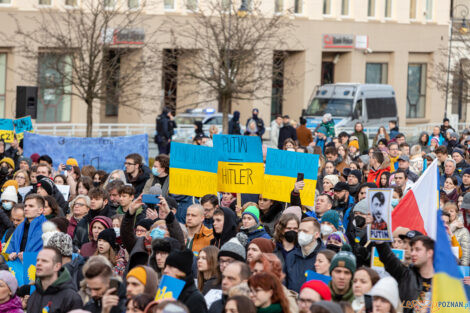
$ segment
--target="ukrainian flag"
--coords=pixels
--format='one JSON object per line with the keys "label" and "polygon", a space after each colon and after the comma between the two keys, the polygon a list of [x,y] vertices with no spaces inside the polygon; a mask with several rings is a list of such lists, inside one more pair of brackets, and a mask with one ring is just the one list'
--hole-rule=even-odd
{"label": "ukrainian flag", "polygon": [[214,151],[214,149],[209,147],[171,142],[169,186],[169,193],[201,197],[207,194],[217,194],[217,155]]}
{"label": "ukrainian flag", "polygon": [[272,149],[268,149],[266,159],[266,163],[264,179],[264,188],[262,194],[264,198],[290,203],[290,195],[293,189],[299,173],[303,173],[305,185],[304,189],[300,191],[301,200],[303,205],[313,206],[314,204],[319,162],[319,155]]}
{"label": "ukrainian flag", "polygon": [[437,225],[434,258],[434,266],[435,274],[432,280],[432,305],[439,307],[439,313],[448,313],[469,312],[469,309],[467,300],[463,285],[462,278],[455,257],[452,252],[450,242],[443,224],[441,217],[442,212],[439,210],[437,213]]}

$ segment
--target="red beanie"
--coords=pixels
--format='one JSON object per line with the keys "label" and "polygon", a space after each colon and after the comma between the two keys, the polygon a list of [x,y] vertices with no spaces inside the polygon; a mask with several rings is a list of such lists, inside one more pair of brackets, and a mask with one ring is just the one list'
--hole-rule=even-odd
{"label": "red beanie", "polygon": [[275,246],[272,240],[271,240],[264,238],[256,238],[251,241],[250,244],[256,244],[263,253],[273,253]]}
{"label": "red beanie", "polygon": [[331,293],[329,288],[328,285],[323,282],[319,280],[310,280],[312,281],[305,282],[301,287],[300,291],[305,288],[309,288],[317,292],[321,296],[322,300],[331,301]]}

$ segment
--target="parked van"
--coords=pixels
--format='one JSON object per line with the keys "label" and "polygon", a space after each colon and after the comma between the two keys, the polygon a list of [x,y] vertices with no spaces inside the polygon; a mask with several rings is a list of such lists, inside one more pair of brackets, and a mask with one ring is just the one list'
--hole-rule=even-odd
{"label": "parked van", "polygon": [[307,121],[307,127],[313,130],[321,123],[324,114],[330,113],[335,123],[335,127],[347,128],[354,127],[354,124],[359,121],[363,122],[367,128],[377,128],[381,126],[387,126],[389,120],[397,120],[397,108],[394,90],[392,86],[383,84],[336,83],[324,85],[316,88],[306,109],[302,111],[302,115]]}

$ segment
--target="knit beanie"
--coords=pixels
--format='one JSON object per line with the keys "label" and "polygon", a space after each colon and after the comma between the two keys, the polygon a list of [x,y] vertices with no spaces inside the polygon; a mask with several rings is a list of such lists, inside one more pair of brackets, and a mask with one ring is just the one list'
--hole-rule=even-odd
{"label": "knit beanie", "polygon": [[399,299],[398,283],[393,277],[389,276],[380,279],[372,288],[368,294],[372,296],[378,296],[388,300],[395,309],[395,311],[398,307],[400,298]]}
{"label": "knit beanie", "polygon": [[157,292],[159,282],[157,273],[151,268],[147,266],[140,265],[131,269],[125,278],[133,277],[137,279],[141,283],[145,286],[143,293],[153,298],[154,298]]}
{"label": "knit beanie", "polygon": [[73,158],[68,158],[66,162],[66,165],[77,166],[77,167],[79,166],[77,160]]}
{"label": "knit beanie", "polygon": [[14,160],[8,157],[6,157],[0,160],[0,165],[5,162],[6,163],[14,170],[15,169],[15,165]]}
{"label": "knit beanie", "polygon": [[355,273],[356,267],[356,258],[353,253],[352,253],[348,251],[339,251],[334,257],[331,262],[329,270],[331,275],[333,270],[337,267],[344,267],[348,269],[353,274]]}
{"label": "knit beanie", "polygon": [[30,168],[32,166],[32,162],[31,158],[25,157],[26,156],[21,156],[19,159],[19,163],[21,163],[23,161],[28,163],[28,164]]}
{"label": "knit beanie", "polygon": [[353,212],[358,212],[363,214],[367,214],[369,213],[368,202],[367,204],[367,199],[364,199],[360,201],[353,207]]}
{"label": "knit beanie", "polygon": [[321,133],[325,135],[326,137],[327,133],[327,129],[323,126],[320,126],[317,130],[318,133]]}
{"label": "knit beanie", "polygon": [[362,179],[362,174],[360,170],[351,170],[348,176],[351,175],[355,176],[358,180],[359,183],[361,183]]}
{"label": "knit beanie", "polygon": [[260,223],[259,218],[260,215],[259,210],[257,207],[253,206],[248,206],[244,211],[242,214],[242,218],[245,214],[252,216],[255,220],[258,225]]}
{"label": "knit beanie", "polygon": [[100,239],[104,240],[109,243],[112,249],[116,251],[117,250],[116,241],[116,234],[113,228],[107,228],[99,233],[98,237],[98,241]]}
{"label": "knit beanie", "polygon": [[317,280],[306,281],[301,287],[300,290],[301,292],[304,288],[308,288],[311,289],[315,291],[320,295],[322,300],[331,301],[331,292],[327,284],[326,285],[323,281]]}
{"label": "knit beanie", "polygon": [[236,237],[232,238],[221,247],[218,254],[218,259],[222,256],[226,256],[234,258],[234,259],[243,262],[247,261],[246,260],[246,251],[244,247]]}
{"label": "knit beanie", "polygon": [[37,187],[41,187],[46,191],[48,195],[52,195],[53,191],[53,182],[48,178],[43,178],[37,183]]}
{"label": "knit beanie", "polygon": [[169,254],[166,260],[165,265],[171,266],[176,268],[185,273],[187,275],[185,276],[190,276],[192,273],[193,257],[194,255],[192,251],[188,249],[183,249],[185,250],[179,251],[180,250],[173,251]]}
{"label": "knit beanie", "polygon": [[463,157],[465,157],[465,153],[462,149],[456,148],[454,148],[452,152],[452,154],[457,153],[458,153]]}
{"label": "knit beanie", "polygon": [[19,186],[17,181],[15,180],[8,180],[3,184],[2,189],[5,190],[8,186],[12,186],[15,187],[16,194],[18,192]]}
{"label": "knit beanie", "polygon": [[11,201],[15,203],[18,203],[18,198],[17,193],[15,187],[11,186],[7,186],[9,187],[6,187],[1,195],[1,199],[2,201],[5,200]]}
{"label": "knit beanie", "polygon": [[6,283],[12,294],[12,298],[15,295],[18,287],[18,283],[15,277],[10,271],[4,270],[0,270],[0,280]]}
{"label": "knit beanie", "polygon": [[31,160],[35,163],[38,163],[40,156],[38,153],[35,153],[30,156]]}
{"label": "knit beanie", "polygon": [[67,257],[71,257],[73,252],[73,244],[72,239],[68,234],[60,232],[55,232],[52,236],[46,243],[46,247],[51,247],[55,248],[59,250],[61,254],[61,256]]}
{"label": "knit beanie", "polygon": [[359,149],[359,144],[357,140],[353,140],[349,142],[349,147],[353,146],[357,148],[356,149],[360,150]]}
{"label": "knit beanie", "polygon": [[138,226],[144,227],[148,232],[153,224],[153,220],[149,219],[143,219],[139,221],[135,226],[135,228]]}
{"label": "knit beanie", "polygon": [[326,301],[320,301],[312,304],[311,309],[311,310],[315,310],[316,307],[319,307],[330,313],[343,313],[342,307],[337,303],[336,302]]}
{"label": "knit beanie", "polygon": [[321,222],[328,222],[332,224],[338,231],[339,227],[339,223],[340,219],[339,213],[335,210],[328,210],[328,211],[324,213],[321,219]]}
{"label": "knit beanie", "polygon": [[264,238],[254,238],[249,244],[249,245],[254,244],[264,253],[273,253],[275,246],[272,240],[271,240]]}
{"label": "knit beanie", "polygon": [[299,222],[302,218],[302,210],[300,206],[289,206],[289,207],[285,209],[282,213],[282,215],[291,214],[293,214],[298,218]]}
{"label": "knit beanie", "polygon": [[323,179],[323,181],[327,180],[328,181],[333,185],[333,188],[339,181],[339,179],[337,175],[326,175]]}
{"label": "knit beanie", "polygon": [[88,235],[91,241],[93,234],[92,236],[92,231],[93,225],[97,222],[101,223],[105,228],[111,228],[112,226],[112,221],[109,217],[105,216],[97,216],[90,222],[89,226],[89,230]]}

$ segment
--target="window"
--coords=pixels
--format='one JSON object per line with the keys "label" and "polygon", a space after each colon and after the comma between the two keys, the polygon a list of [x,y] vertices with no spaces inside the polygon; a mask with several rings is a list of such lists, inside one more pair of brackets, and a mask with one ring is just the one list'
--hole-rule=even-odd
{"label": "window", "polygon": [[139,8],[140,4],[139,2],[141,1],[138,0],[128,0],[128,8],[131,9],[135,9]]}
{"label": "window", "polygon": [[186,9],[190,11],[196,11],[198,8],[198,1],[196,0],[186,0]]}
{"label": "window", "polygon": [[427,86],[426,81],[426,64],[409,64],[408,67],[407,99],[407,118],[423,118],[425,115],[426,91]]}
{"label": "window", "polygon": [[368,0],[368,17],[375,17],[375,0]]}
{"label": "window", "polygon": [[121,69],[121,55],[118,50],[109,50],[106,55],[106,58],[104,63],[105,67],[104,74],[106,78],[105,80],[106,86],[105,114],[107,116],[118,116],[119,100],[120,81],[119,81]]}
{"label": "window", "polygon": [[107,8],[114,8],[115,4],[115,0],[104,0],[104,7]]}
{"label": "window", "polygon": [[366,66],[366,81],[365,79],[366,84],[387,84],[388,80],[388,64],[386,63],[367,63]]}
{"label": "window", "polygon": [[341,15],[344,16],[349,16],[349,0],[342,0],[341,7]]}
{"label": "window", "polygon": [[70,6],[75,7],[77,6],[77,1],[79,0],[66,0],[65,3],[66,6]]}
{"label": "window", "polygon": [[323,0],[323,14],[326,15],[330,15],[331,13],[331,0]]}
{"label": "window", "polygon": [[417,3],[415,2],[418,0],[410,0],[410,16],[409,16],[412,20],[416,19],[417,15],[416,16],[417,10],[416,12],[417,7]]}
{"label": "window", "polygon": [[53,0],[39,0],[39,5],[46,5],[50,6],[52,1]]}
{"label": "window", "polygon": [[175,5],[174,0],[164,0],[164,9],[167,10],[173,10],[175,9]]}
{"label": "window", "polygon": [[37,118],[38,122],[69,122],[71,111],[71,98],[70,93],[72,88],[70,84],[72,75],[71,62],[71,58],[69,55],[49,53],[41,53],[38,60],[39,66],[39,72],[38,85],[39,89],[38,110]]}
{"label": "window", "polygon": [[392,16],[392,0],[385,0],[385,10],[384,14],[385,18],[391,18]]}
{"label": "window", "polygon": [[4,117],[5,100],[6,92],[6,79],[7,59],[7,54],[5,53],[0,53],[0,117]]}
{"label": "window", "polygon": [[302,14],[303,10],[303,0],[295,0],[294,5],[294,13],[297,14]]}
{"label": "window", "polygon": [[432,20],[433,18],[433,0],[426,0],[426,19],[428,20]]}
{"label": "window", "polygon": [[275,0],[275,13],[279,13],[283,11],[283,0]]}
{"label": "window", "polygon": [[395,98],[391,97],[389,98],[367,98],[366,103],[367,113],[368,119],[378,119],[386,117],[397,117],[397,111]]}

